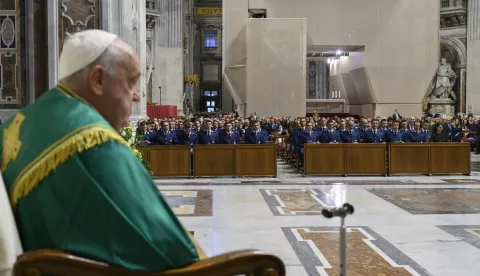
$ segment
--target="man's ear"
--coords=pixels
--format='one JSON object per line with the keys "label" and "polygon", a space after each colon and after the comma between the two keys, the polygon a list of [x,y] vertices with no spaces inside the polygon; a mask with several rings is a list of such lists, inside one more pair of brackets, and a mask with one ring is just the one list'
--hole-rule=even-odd
{"label": "man's ear", "polygon": [[96,65],[92,67],[93,68],[89,71],[88,78],[88,83],[91,89],[97,96],[101,96],[104,92],[105,78],[106,73],[103,67],[99,65]]}

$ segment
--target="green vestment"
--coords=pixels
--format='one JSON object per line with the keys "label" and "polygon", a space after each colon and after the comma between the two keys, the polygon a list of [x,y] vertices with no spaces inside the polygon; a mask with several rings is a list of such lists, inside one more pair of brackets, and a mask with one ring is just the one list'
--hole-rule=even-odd
{"label": "green vestment", "polygon": [[49,249],[61,250],[128,269],[158,271],[181,267],[198,261],[198,254],[193,242],[158,190],[149,174],[133,154],[128,145],[99,113],[89,106],[69,88],[63,85],[58,85],[0,127],[1,159],[1,170],[16,218],[24,250]]}

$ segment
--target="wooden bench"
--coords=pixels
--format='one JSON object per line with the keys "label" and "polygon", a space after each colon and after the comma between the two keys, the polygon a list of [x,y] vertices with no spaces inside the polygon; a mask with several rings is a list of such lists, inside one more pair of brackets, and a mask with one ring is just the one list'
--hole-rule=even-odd
{"label": "wooden bench", "polygon": [[471,171],[470,164],[470,147],[469,143],[391,143],[389,146],[389,174],[424,174],[428,175],[437,174],[461,174],[470,175]]}
{"label": "wooden bench", "polygon": [[387,163],[386,144],[362,144],[304,144],[304,175],[387,175]]}

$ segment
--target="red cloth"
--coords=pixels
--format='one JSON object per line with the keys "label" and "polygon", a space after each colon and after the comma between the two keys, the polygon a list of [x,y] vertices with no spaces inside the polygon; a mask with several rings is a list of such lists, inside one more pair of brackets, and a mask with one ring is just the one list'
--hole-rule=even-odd
{"label": "red cloth", "polygon": [[151,119],[157,118],[158,119],[163,119],[172,117],[176,118],[177,116],[177,106],[171,105],[155,105],[157,106],[151,105],[147,105],[147,116]]}

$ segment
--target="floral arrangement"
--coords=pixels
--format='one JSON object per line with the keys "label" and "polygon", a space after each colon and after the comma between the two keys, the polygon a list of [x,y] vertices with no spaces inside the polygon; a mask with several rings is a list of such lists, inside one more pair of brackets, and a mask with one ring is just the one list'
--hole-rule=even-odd
{"label": "floral arrangement", "polygon": [[122,138],[129,144],[132,150],[132,151],[136,157],[149,172],[151,172],[150,169],[150,163],[148,162],[144,159],[142,151],[140,151],[136,148],[140,145],[141,140],[142,142],[144,137],[143,135],[136,135],[136,122],[134,122],[127,126],[121,129],[119,133]]}

